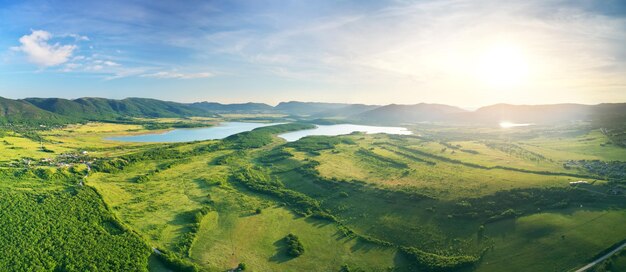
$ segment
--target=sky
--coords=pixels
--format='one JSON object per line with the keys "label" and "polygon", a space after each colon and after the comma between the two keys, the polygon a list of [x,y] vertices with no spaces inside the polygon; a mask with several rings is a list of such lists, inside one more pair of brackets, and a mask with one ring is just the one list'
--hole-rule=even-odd
{"label": "sky", "polygon": [[518,1],[468,0],[407,1],[403,0],[281,1],[252,0],[214,1],[10,1],[0,0],[0,96],[11,98],[40,97],[104,97],[108,98],[143,97],[183,102],[212,101],[228,103],[253,101],[274,104],[285,100],[383,104],[439,103],[466,107],[474,107],[498,103],[526,104],[626,102],[626,1],[620,0],[532,0]]}

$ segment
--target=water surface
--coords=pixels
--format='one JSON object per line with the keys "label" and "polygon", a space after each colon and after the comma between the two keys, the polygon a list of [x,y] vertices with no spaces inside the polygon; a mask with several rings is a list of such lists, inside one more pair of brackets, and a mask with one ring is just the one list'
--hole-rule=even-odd
{"label": "water surface", "polygon": [[278,135],[280,137],[290,142],[295,141],[306,136],[315,135],[323,135],[328,136],[345,135],[354,132],[363,132],[368,134],[381,133],[403,135],[408,135],[413,133],[405,128],[401,127],[368,126],[364,125],[344,124],[338,124],[336,125],[319,125],[313,129],[304,130],[291,132]]}
{"label": "water surface", "polygon": [[500,122],[499,125],[502,128],[509,128],[522,127],[531,126],[534,124],[528,123],[516,123],[505,121],[504,122]]}
{"label": "water surface", "polygon": [[112,137],[106,139],[109,140],[129,142],[185,142],[205,140],[222,139],[234,134],[252,130],[259,127],[275,125],[280,123],[258,123],[236,122],[224,122],[217,126],[204,128],[175,129],[167,132],[161,133],[144,134],[140,135]]}

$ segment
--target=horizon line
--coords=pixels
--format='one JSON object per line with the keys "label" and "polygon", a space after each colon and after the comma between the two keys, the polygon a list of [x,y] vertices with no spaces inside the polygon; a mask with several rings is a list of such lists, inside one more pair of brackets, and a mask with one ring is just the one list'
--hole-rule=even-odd
{"label": "horizon line", "polygon": [[356,102],[318,101],[311,100],[307,101],[303,100],[287,100],[276,103],[270,103],[254,101],[234,102],[222,102],[215,100],[196,100],[191,102],[187,101],[179,101],[149,97],[130,96],[122,98],[115,98],[92,96],[86,96],[69,98],[65,97],[38,97],[34,96],[19,98],[8,97],[0,95],[0,98],[4,98],[14,100],[39,99],[57,99],[74,100],[88,98],[104,99],[121,101],[121,100],[137,98],[140,99],[152,99],[167,102],[171,102],[183,104],[190,104],[207,102],[208,103],[216,103],[224,105],[241,104],[248,104],[252,103],[259,104],[264,104],[273,107],[275,107],[282,103],[289,103],[293,102],[306,103],[316,103],[339,104],[354,105],[377,106],[381,107],[393,105],[406,106],[410,106],[422,104],[433,105],[440,105],[456,107],[461,109],[470,110],[475,110],[480,108],[498,105],[525,106],[568,105],[577,105],[594,106],[604,104],[621,104],[626,103],[626,101],[620,102],[603,102],[592,104],[572,102],[547,103],[545,104],[520,104],[501,102],[490,104],[485,104],[478,106],[462,106],[451,104],[432,102],[422,102],[406,104],[399,103],[375,104]]}

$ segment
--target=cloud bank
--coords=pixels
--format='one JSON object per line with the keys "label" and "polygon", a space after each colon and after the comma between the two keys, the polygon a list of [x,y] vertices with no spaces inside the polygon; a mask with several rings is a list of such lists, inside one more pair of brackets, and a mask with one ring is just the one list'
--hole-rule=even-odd
{"label": "cloud bank", "polygon": [[29,61],[39,66],[46,67],[59,65],[67,62],[70,58],[77,47],[76,45],[62,45],[58,43],[52,44],[48,43],[53,36],[51,33],[41,30],[32,30],[31,34],[22,36],[19,40],[21,45],[13,49],[25,53]]}
{"label": "cloud bank", "polygon": [[145,74],[141,76],[144,77],[154,78],[169,79],[189,79],[206,78],[211,77],[214,75],[212,74],[207,72],[193,73],[182,73],[176,72],[162,71],[160,72],[153,73],[149,74]]}

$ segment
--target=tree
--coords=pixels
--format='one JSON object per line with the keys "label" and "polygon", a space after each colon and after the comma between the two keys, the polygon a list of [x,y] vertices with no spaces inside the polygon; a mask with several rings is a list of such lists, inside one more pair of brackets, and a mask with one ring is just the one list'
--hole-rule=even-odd
{"label": "tree", "polygon": [[289,233],[285,238],[286,243],[287,242],[287,254],[293,257],[297,257],[303,254],[304,252],[304,248],[298,237],[296,235]]}

